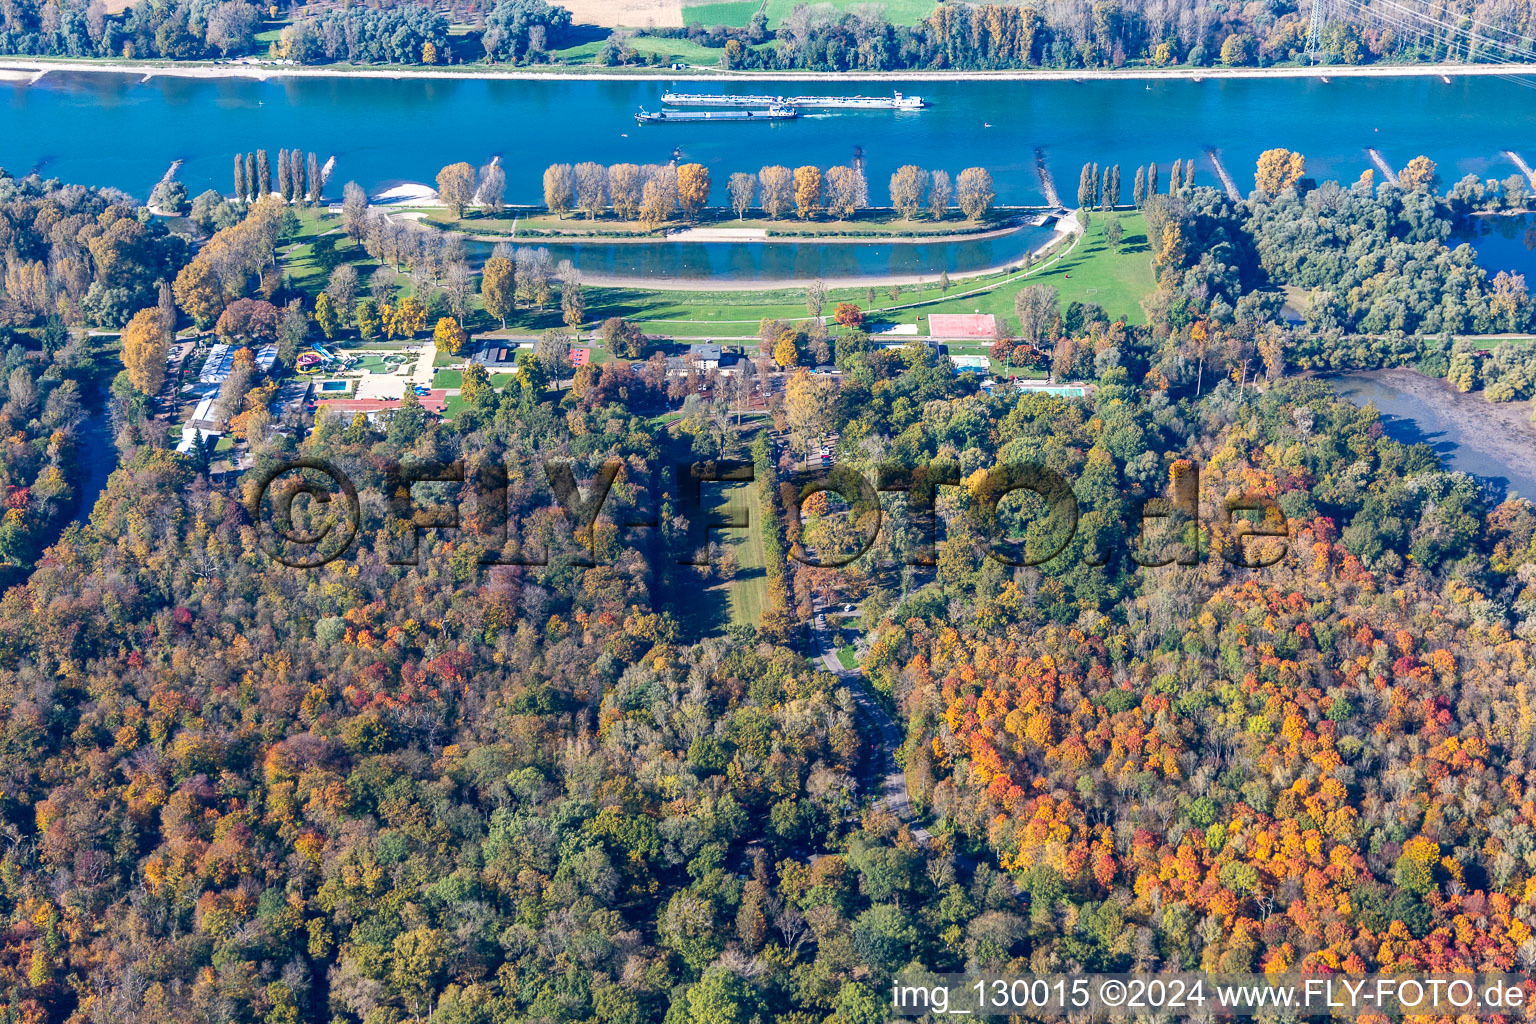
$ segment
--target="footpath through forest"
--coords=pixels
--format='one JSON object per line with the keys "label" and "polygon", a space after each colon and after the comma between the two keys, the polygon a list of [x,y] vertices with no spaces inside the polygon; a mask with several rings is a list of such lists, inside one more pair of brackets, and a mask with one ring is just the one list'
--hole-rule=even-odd
{"label": "footpath through forest", "polygon": [[[905,740],[904,730],[876,697],[862,669],[845,669],[837,658],[835,645],[830,643],[825,615],[830,606],[817,599],[813,603],[812,635],[819,663],[846,685],[853,697],[860,732],[867,741],[867,750],[873,754],[861,760],[861,788],[910,827],[914,839],[925,849],[933,845],[934,836],[919,820],[908,793],[904,772],[896,761],[895,751]],[[958,848],[952,848],[955,866],[967,877],[974,877],[980,861]],[[1011,874],[1002,871],[1015,897],[1028,913],[1028,901],[1023,890]]]}

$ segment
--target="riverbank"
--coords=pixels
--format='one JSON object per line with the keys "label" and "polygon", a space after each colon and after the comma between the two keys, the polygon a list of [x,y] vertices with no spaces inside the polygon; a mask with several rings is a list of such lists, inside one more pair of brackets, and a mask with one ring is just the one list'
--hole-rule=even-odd
{"label": "riverbank", "polygon": [[667,81],[792,81],[882,82],[1166,80],[1199,82],[1207,79],[1433,77],[1536,75],[1536,64],[1474,64],[1232,67],[1191,67],[1099,69],[924,70],[875,72],[748,71],[689,65],[685,72],[666,67],[619,69],[567,64],[511,69],[485,65],[429,66],[399,65],[385,67],[342,65],[310,66],[224,62],[182,62],[13,57],[0,59],[0,81],[36,81],[41,73],[72,72],[216,79],[340,78],[529,80],[555,78],[576,78],[601,81],[634,81],[638,79],[663,79]]}
{"label": "riverbank", "polygon": [[1486,401],[1481,392],[1461,393],[1445,379],[1432,378],[1407,368],[1388,369],[1319,375],[1345,397],[1362,406],[1368,400],[1384,415],[1389,434],[1400,441],[1429,444],[1447,460],[1448,467],[1488,478],[1505,480],[1509,491],[1536,501],[1536,427],[1530,422],[1531,401],[1500,403]]}

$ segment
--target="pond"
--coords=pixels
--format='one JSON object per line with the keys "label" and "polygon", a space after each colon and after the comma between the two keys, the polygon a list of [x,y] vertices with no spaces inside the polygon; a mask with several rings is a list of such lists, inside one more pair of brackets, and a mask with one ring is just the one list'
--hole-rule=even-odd
{"label": "pond", "polygon": [[1479,478],[1495,500],[1517,495],[1536,501],[1536,431],[1529,422],[1531,402],[1489,403],[1479,394],[1461,394],[1444,380],[1427,377],[1405,368],[1324,375],[1338,394],[1360,407],[1372,403],[1381,414],[1387,435],[1406,444],[1425,443],[1438,452],[1449,469],[1463,471]]}
{"label": "pond", "polygon": [[[799,242],[777,241],[682,242],[664,241],[607,242],[601,241],[548,243],[529,238],[513,244],[547,248],[554,261],[569,259],[595,284],[604,278],[653,282],[706,279],[771,283],[821,279],[845,283],[918,277],[936,278],[940,273],[965,274],[1017,264],[1028,254],[1047,244],[1055,235],[1053,221],[1043,225],[1026,225],[1001,236],[946,242]],[[490,255],[492,243],[471,242],[467,249],[477,265]]]}

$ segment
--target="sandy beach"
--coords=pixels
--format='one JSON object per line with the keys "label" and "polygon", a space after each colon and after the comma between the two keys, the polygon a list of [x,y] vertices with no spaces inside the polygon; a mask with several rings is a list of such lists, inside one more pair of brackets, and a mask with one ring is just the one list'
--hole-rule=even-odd
{"label": "sandy beach", "polygon": [[607,81],[663,78],[669,81],[708,81],[712,80],[909,82],[963,80],[1072,81],[1109,80],[1192,80],[1239,78],[1313,78],[1518,75],[1536,75],[1536,64],[1448,64],[1240,68],[1028,69],[989,71],[814,72],[727,71],[707,66],[690,65],[687,73],[652,67],[623,73],[584,67],[554,66],[541,69],[501,69],[488,65],[464,65],[453,67],[370,67],[281,65],[274,63],[188,63],[7,58],[0,61],[0,81],[23,81],[3,74],[20,71],[30,78],[38,72],[78,72],[197,78],[244,78],[260,80],[289,77],[326,77],[526,80],[549,78],[579,78]]}

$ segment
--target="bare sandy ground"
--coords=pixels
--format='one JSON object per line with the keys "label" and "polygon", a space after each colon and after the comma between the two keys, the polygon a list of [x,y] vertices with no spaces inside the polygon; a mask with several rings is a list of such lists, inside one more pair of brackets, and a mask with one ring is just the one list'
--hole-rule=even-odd
{"label": "bare sandy ground", "polygon": [[692,66],[690,75],[663,69],[619,73],[564,69],[500,69],[480,65],[455,68],[348,68],[288,66],[273,64],[198,64],[158,62],[40,60],[13,58],[0,61],[0,71],[69,71],[205,78],[353,77],[399,79],[413,77],[443,79],[463,78],[516,80],[564,78],[622,81],[645,77],[664,77],[670,81],[703,81],[729,79],[776,81],[814,81],[823,80],[887,82],[965,80],[1070,81],[1107,80],[1195,80],[1238,78],[1312,78],[1536,75],[1536,64],[1440,65],[1381,65],[1346,67],[1315,67],[1081,70],[1031,69],[1000,71],[922,71],[881,73],[759,72],[730,72],[707,66]]}
{"label": "bare sandy ground", "polygon": [[682,242],[726,242],[749,241],[767,241],[769,237],[765,229],[739,228],[694,228],[682,229],[669,233],[666,237],[667,241]]}
{"label": "bare sandy ground", "polygon": [[679,27],[683,26],[682,5],[680,0],[564,0],[563,5],[572,12],[574,23],[609,27],[645,28],[650,27]]}

